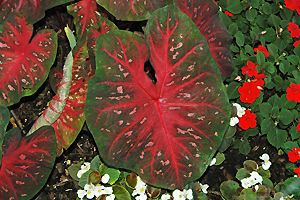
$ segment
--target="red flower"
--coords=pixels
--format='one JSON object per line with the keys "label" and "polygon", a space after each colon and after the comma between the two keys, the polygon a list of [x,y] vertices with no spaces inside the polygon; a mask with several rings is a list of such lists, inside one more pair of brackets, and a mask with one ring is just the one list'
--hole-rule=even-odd
{"label": "red flower", "polygon": [[261,45],[257,46],[259,47],[253,49],[255,53],[256,52],[259,51],[263,53],[266,58],[269,57],[270,54],[265,46]]}
{"label": "red flower", "polygon": [[257,87],[259,86],[257,82],[252,81],[250,82],[244,82],[243,85],[238,88],[238,91],[240,95],[240,99],[242,102],[251,104],[251,103],[255,102],[255,101],[260,95],[260,89]]}
{"label": "red flower", "polygon": [[224,13],[225,14],[230,17],[234,16],[232,13],[226,10]]}
{"label": "red flower", "polygon": [[300,14],[300,5],[299,0],[285,0],[286,9],[287,8],[291,10],[296,10],[299,16]]}
{"label": "red flower", "polygon": [[287,100],[296,102],[300,103],[300,84],[291,83],[287,89],[286,90],[287,95],[286,96]]}
{"label": "red flower", "polygon": [[256,68],[257,65],[251,61],[247,61],[247,64],[241,68],[242,72],[243,75],[247,75],[248,77],[252,77],[257,75],[258,73],[257,69]]}
{"label": "red flower", "polygon": [[290,33],[292,38],[296,38],[300,37],[300,29],[297,24],[293,23],[294,22],[289,22],[288,25],[288,30]]}
{"label": "red flower", "polygon": [[300,167],[294,169],[294,173],[296,173],[299,178],[300,176]]}
{"label": "red flower", "polygon": [[293,163],[298,161],[299,159],[300,161],[300,148],[293,148],[292,150],[288,152],[288,157],[289,161]]}
{"label": "red flower", "polygon": [[300,40],[298,40],[294,42],[293,45],[295,48],[300,44]]}
{"label": "red flower", "polygon": [[239,127],[240,127],[244,130],[246,130],[250,128],[255,128],[257,124],[256,119],[256,114],[252,113],[250,110],[246,110],[244,115],[240,118],[239,119],[239,124],[238,122]]}

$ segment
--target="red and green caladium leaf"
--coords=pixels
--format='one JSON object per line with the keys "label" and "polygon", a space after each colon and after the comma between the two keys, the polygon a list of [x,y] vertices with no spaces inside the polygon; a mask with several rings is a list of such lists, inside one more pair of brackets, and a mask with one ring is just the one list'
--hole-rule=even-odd
{"label": "red and green caladium leaf", "polygon": [[172,2],[172,0],[154,0],[156,1],[150,0],[126,0],[128,1],[122,0],[97,0],[97,3],[103,7],[113,15],[119,20],[132,21],[139,21],[148,19],[153,11],[157,9],[165,6]]}
{"label": "red and green caladium leaf", "polygon": [[[174,6],[170,6],[155,11],[153,15],[149,20],[145,30],[146,39],[133,33],[125,31],[112,31],[99,37],[96,47],[96,74],[89,82],[88,95],[86,105],[86,113],[87,123],[94,137],[101,156],[108,165],[135,171],[148,183],[159,187],[172,189],[182,187],[189,182],[196,180],[203,174],[220,144],[228,124],[230,113],[230,107],[220,75],[219,69],[211,56],[205,39],[191,20]],[[149,58],[155,71],[157,83],[153,83],[144,71],[144,65]]]}
{"label": "red and green caladium leaf", "polygon": [[28,22],[33,23],[34,23],[43,17],[44,15],[45,10],[46,10],[59,5],[73,1],[74,0],[1,0],[0,3],[0,27],[3,22],[5,22],[8,18],[17,14],[23,15],[27,20]]}
{"label": "red and green caladium leaf", "polygon": [[81,129],[85,121],[84,110],[85,102],[87,91],[87,87],[88,75],[90,67],[86,60],[88,57],[88,52],[86,42],[86,40],[77,45],[72,52],[69,53],[66,60],[63,71],[63,77],[57,89],[57,93],[49,103],[48,107],[36,121],[28,134],[30,134],[42,126],[47,125],[51,125],[55,130],[57,141],[57,154],[60,155],[64,149],[66,149],[73,143]]}
{"label": "red and green caladium leaf", "polygon": [[44,82],[55,59],[57,47],[57,35],[54,31],[46,29],[38,32],[33,38],[32,36],[33,30],[33,26],[27,23],[24,17],[15,17],[13,21],[8,21],[4,26],[4,30],[0,35],[0,105],[11,105],[18,102],[22,96],[27,96],[33,94],[42,84]]}
{"label": "red and green caladium leaf", "polygon": [[176,4],[180,9],[183,12],[189,16],[194,22],[197,26],[201,33],[204,35],[208,42],[210,51],[213,57],[217,63],[224,77],[228,77],[231,73],[232,68],[230,51],[229,47],[231,42],[231,37],[222,23],[219,17],[218,13],[218,9],[219,9],[217,5],[214,1],[210,0],[188,0],[184,1],[180,0],[176,0]]}
{"label": "red and green caladium leaf", "polygon": [[21,136],[20,129],[12,129],[5,134],[5,138],[2,147],[3,152],[2,163],[0,170],[0,199],[7,199],[15,200],[20,199],[24,200],[31,199],[43,186],[46,182],[52,170],[56,156],[56,147],[55,136],[53,128],[48,126],[46,126],[39,129],[29,137],[23,138]]}

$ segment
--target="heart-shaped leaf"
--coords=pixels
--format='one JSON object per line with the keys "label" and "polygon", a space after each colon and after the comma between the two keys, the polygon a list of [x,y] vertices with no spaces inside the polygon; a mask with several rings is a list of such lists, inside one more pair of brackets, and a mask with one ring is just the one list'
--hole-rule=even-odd
{"label": "heart-shaped leaf", "polygon": [[[154,12],[145,29],[146,39],[133,33],[125,31],[112,31],[99,37],[96,47],[96,73],[89,83],[86,111],[87,123],[95,139],[101,156],[108,165],[135,171],[148,183],[159,187],[172,189],[182,187],[188,183],[199,178],[203,174],[220,144],[229,121],[230,107],[218,69],[210,54],[206,40],[202,37],[194,23],[174,6],[168,6]],[[153,84],[144,71],[144,62],[147,66],[149,57],[154,69],[157,82]]]}
{"label": "heart-shaped leaf", "polygon": [[151,13],[157,9],[165,6],[172,2],[172,0],[154,0],[156,1],[150,0],[131,0],[127,1],[121,0],[97,0],[97,3],[103,7],[107,10],[119,20],[132,21],[139,21],[148,19],[150,17]]}
{"label": "heart-shaped leaf", "polygon": [[3,145],[2,147],[3,151],[2,164],[0,170],[0,199],[10,199],[15,200],[20,199],[24,200],[31,199],[43,186],[46,182],[52,170],[56,156],[56,148],[55,135],[52,127],[47,126],[39,129],[29,137],[23,138],[21,136],[20,129],[12,129],[6,133]]}
{"label": "heart-shaped leaf", "polygon": [[188,1],[176,0],[176,4],[181,10],[183,12],[189,16],[194,22],[197,26],[201,33],[204,35],[208,42],[210,51],[213,57],[217,63],[224,77],[231,75],[231,70],[232,68],[230,51],[229,47],[231,43],[231,37],[222,23],[219,17],[218,13],[219,7],[214,1],[210,0],[190,0]]}
{"label": "heart-shaped leaf", "polygon": [[0,105],[11,105],[18,102],[22,96],[27,96],[32,94],[40,87],[47,77],[49,70],[55,59],[57,47],[57,36],[55,32],[47,29],[40,31],[32,38],[33,26],[26,22],[25,18],[15,17],[14,22],[8,21],[4,26],[4,31],[0,35]]}
{"label": "heart-shaped leaf", "polygon": [[23,15],[30,23],[34,23],[43,17],[44,15],[45,10],[46,10],[55,6],[59,5],[73,1],[74,0],[1,0],[0,3],[0,27],[3,22],[10,17],[19,14]]}
{"label": "heart-shaped leaf", "polygon": [[[66,149],[73,143],[81,129],[85,121],[84,110],[87,89],[88,73],[90,68],[89,63],[85,61],[88,57],[88,53],[86,41],[83,41],[75,46],[74,50],[68,54],[63,71],[63,77],[57,90],[57,93],[49,103],[48,107],[36,121],[29,132],[29,135],[37,129],[45,125],[51,125],[55,130],[57,141],[57,153],[59,156],[62,152],[63,148]],[[71,35],[68,37],[75,38],[71,33],[71,30],[67,29],[66,33]],[[76,44],[72,44],[71,48],[75,45]]]}

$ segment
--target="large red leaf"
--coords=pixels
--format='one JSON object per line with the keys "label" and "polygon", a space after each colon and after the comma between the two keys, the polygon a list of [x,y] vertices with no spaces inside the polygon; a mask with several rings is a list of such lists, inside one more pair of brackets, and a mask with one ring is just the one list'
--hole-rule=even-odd
{"label": "large red leaf", "polygon": [[44,12],[48,9],[58,5],[73,1],[74,0],[1,0],[0,3],[0,27],[2,23],[3,22],[10,17],[15,15],[18,14],[25,16],[28,21],[28,22],[33,23],[35,22],[44,16]]}
{"label": "large red leaf", "polygon": [[46,30],[39,31],[32,39],[33,26],[26,22],[25,18],[15,17],[13,22],[8,21],[4,26],[4,31],[0,35],[0,105],[10,105],[18,102],[22,96],[27,96],[33,94],[41,85],[47,77],[49,70],[55,59],[57,47],[57,35],[54,31],[45,29]]}
{"label": "large red leaf", "polygon": [[210,51],[213,57],[217,63],[224,77],[228,77],[231,73],[232,68],[230,51],[229,47],[231,42],[231,37],[222,23],[218,15],[218,10],[219,8],[216,3],[212,0],[188,0],[184,1],[180,0],[176,0],[176,4],[181,10],[183,12],[189,16],[194,22],[197,26],[200,31],[206,38],[208,42]]}
{"label": "large red leaf", "polygon": [[[172,6],[157,10],[149,20],[145,31],[147,41],[135,34],[125,31],[113,31],[99,37],[97,41],[96,67],[96,73],[89,83],[86,111],[87,123],[96,141],[100,154],[106,163],[110,165],[135,171],[147,182],[156,186],[172,189],[182,187],[189,182],[199,178],[203,174],[220,143],[227,126],[230,111],[230,107],[217,66],[210,54],[206,41],[192,21],[175,7]],[[153,84],[144,71],[144,64],[149,57],[156,74],[157,83]]]}
{"label": "large red leaf", "polygon": [[97,3],[102,6],[118,19],[120,20],[133,21],[137,21],[144,20],[148,19],[153,11],[166,5],[172,2],[172,0],[126,0],[128,1],[122,0],[97,0]]}
{"label": "large red leaf", "polygon": [[44,125],[51,125],[54,129],[56,134],[57,142],[57,154],[60,155],[64,149],[66,149],[73,143],[81,129],[85,121],[84,109],[86,96],[87,92],[87,83],[89,75],[90,69],[90,65],[86,60],[88,57],[88,53],[86,41],[84,41],[76,46],[73,51],[73,52],[68,55],[64,68],[64,73],[60,83],[58,86],[57,93],[49,103],[49,106],[44,111],[41,116],[37,119],[29,133],[30,134],[34,131],[40,127]]}
{"label": "large red leaf", "polygon": [[52,170],[56,156],[56,151],[55,135],[53,129],[49,127],[42,127],[29,137],[23,138],[21,136],[20,129],[12,129],[6,133],[4,142],[2,147],[3,153],[2,164],[0,170],[0,199],[2,200],[31,199],[43,186],[47,180]]}

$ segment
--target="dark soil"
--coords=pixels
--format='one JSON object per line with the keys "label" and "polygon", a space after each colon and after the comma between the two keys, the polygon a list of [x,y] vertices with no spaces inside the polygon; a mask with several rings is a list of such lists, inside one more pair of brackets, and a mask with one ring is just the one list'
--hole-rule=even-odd
{"label": "dark soil", "polygon": [[[243,162],[248,159],[252,159],[259,162],[259,156],[265,153],[269,154],[272,162],[271,171],[272,176],[271,179],[275,182],[279,182],[285,179],[287,173],[284,166],[286,159],[284,156],[278,156],[277,151],[267,143],[265,137],[255,137],[251,139],[252,149],[248,156],[241,155],[237,150],[230,148],[225,152],[226,159],[221,166],[211,166],[199,182],[209,184],[209,200],[221,200],[219,189],[220,184],[226,180],[234,179],[237,169],[243,166]],[[91,134],[85,127],[76,140],[64,154],[57,159],[55,167],[47,183],[41,192],[36,196],[35,200],[63,200],[76,199],[78,186],[76,182],[68,175],[67,168],[72,164],[81,160],[90,161],[97,154],[97,150]],[[33,123],[47,106],[54,94],[51,88],[48,79],[45,84],[39,89],[35,95],[23,98],[20,103],[11,107],[12,113],[14,115],[15,123],[26,133],[30,128]],[[71,16],[66,14],[66,7],[58,7],[48,11],[45,18],[35,25],[35,31],[45,28],[51,28],[58,32],[59,42],[58,55],[54,67],[62,67],[66,56],[69,50],[68,44],[63,29],[68,24],[71,29],[74,29]],[[117,24],[120,29],[127,29],[133,31],[143,31],[142,27],[145,25],[145,22],[134,23],[117,21],[107,13],[105,13],[110,19]]]}

